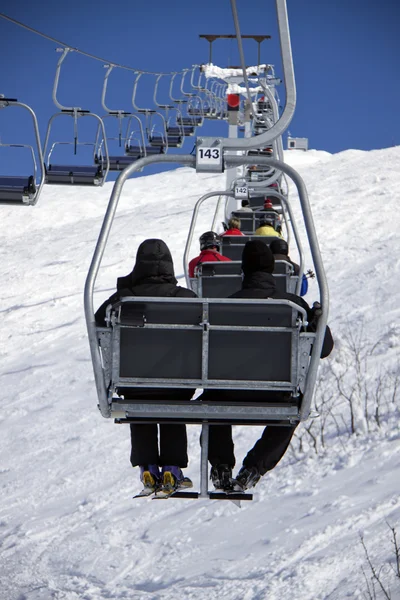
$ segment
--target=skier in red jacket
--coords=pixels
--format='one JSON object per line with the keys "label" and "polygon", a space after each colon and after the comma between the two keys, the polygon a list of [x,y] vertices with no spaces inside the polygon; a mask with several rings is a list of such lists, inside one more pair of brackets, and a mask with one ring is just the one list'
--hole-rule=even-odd
{"label": "skier in red jacket", "polygon": [[192,278],[195,276],[195,268],[200,264],[206,262],[228,261],[232,260],[222,255],[219,251],[221,244],[221,240],[219,235],[211,230],[202,234],[199,239],[200,243],[200,255],[192,259],[189,264],[189,277]]}

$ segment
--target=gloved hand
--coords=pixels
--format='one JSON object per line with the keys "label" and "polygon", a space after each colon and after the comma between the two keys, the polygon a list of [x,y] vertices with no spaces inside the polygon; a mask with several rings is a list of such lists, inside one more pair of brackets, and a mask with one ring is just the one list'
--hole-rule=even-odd
{"label": "gloved hand", "polygon": [[320,303],[318,302],[314,302],[312,307],[309,313],[308,323],[308,327],[310,331],[315,332],[316,330],[319,317],[322,315],[322,307]]}
{"label": "gloved hand", "polygon": [[322,307],[320,303],[316,301],[317,302],[314,302],[311,310],[314,317],[318,319],[322,314]]}

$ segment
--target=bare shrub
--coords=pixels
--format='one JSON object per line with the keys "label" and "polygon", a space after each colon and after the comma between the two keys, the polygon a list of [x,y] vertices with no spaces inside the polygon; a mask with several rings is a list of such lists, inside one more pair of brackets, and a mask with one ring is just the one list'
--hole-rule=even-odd
{"label": "bare shrub", "polygon": [[388,600],[392,600],[390,585],[390,570],[394,573],[395,577],[396,597],[400,591],[400,550],[397,538],[397,533],[396,528],[389,525],[388,526],[391,531],[391,540],[393,548],[393,552],[394,556],[392,561],[388,561],[383,565],[376,567],[370,555],[364,540],[364,536],[360,536],[360,540],[364,550],[368,566],[367,570],[361,567],[366,584],[366,592],[365,597],[369,600],[378,600],[378,598],[384,598]]}
{"label": "bare shrub", "polygon": [[335,350],[332,359],[327,359],[321,366],[313,402],[313,413],[319,418],[309,419],[295,435],[294,441],[297,445],[297,452],[302,453],[312,448],[316,454],[327,445],[327,432],[330,437],[340,438],[344,435],[350,436],[354,434],[368,433],[373,429],[380,429],[388,415],[398,413],[397,400],[400,387],[400,361],[394,368],[389,366],[377,367],[376,362],[377,355],[382,346],[385,336],[373,343],[369,343],[365,335],[362,323],[358,328],[349,327]]}

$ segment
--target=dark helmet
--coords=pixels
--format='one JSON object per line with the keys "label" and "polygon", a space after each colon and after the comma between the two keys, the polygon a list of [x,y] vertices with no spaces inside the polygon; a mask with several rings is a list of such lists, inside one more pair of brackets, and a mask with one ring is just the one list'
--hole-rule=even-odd
{"label": "dark helmet", "polygon": [[219,250],[221,244],[221,240],[219,235],[213,231],[209,231],[202,234],[199,239],[200,243],[200,249],[201,251],[206,249],[215,247]]}
{"label": "dark helmet", "polygon": [[261,227],[265,225],[269,225],[275,228],[275,219],[273,215],[271,214],[266,214],[260,218],[260,220],[259,224]]}
{"label": "dark helmet", "polygon": [[283,239],[279,238],[274,239],[270,244],[270,248],[272,252],[274,255],[279,254],[288,256],[288,246],[287,242]]}

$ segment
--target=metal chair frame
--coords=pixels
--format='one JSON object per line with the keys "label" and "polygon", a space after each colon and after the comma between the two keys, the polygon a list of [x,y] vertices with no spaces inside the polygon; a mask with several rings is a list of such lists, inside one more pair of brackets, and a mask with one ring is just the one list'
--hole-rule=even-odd
{"label": "metal chair frame", "polygon": [[[94,142],[79,142],[78,137],[78,119],[84,117],[91,117],[96,120],[100,129],[103,139],[105,170],[100,172],[91,180],[90,176],[82,184],[102,186],[106,180],[109,170],[109,159],[105,128],[102,119],[97,115],[79,107],[67,107],[61,104],[57,98],[57,94],[60,75],[62,65],[69,52],[73,51],[70,47],[56,49],[63,53],[57,64],[52,95],[54,104],[60,109],[60,112],[53,114],[48,123],[44,145],[43,154],[47,166],[46,181],[47,184],[77,184],[76,179],[81,180],[81,177],[76,178],[73,176],[75,165],[65,165],[65,173],[71,173],[70,177],[62,175],[59,181],[53,176],[49,182],[49,171],[51,170],[50,159],[54,149],[57,145],[73,145],[75,155],[79,146],[85,146],[89,145],[93,146],[93,165],[88,166],[88,172],[96,165],[96,156],[98,153],[98,131]],[[54,119],[61,116],[69,116],[73,118],[74,138],[74,142],[54,142],[51,147],[49,154],[46,155],[47,148]],[[64,165],[55,165],[59,171]],[[82,170],[78,165],[76,170]]]}
{"label": "metal chair frame", "polygon": [[[232,154],[232,150],[244,151],[267,146],[287,128],[295,108],[295,91],[289,32],[287,20],[286,0],[276,0],[286,91],[286,105],[279,121],[257,138],[202,138],[197,141],[197,155],[173,155],[142,158],[125,169],[119,176],[114,186],[86,281],[84,298],[86,320],[100,410],[104,417],[112,416],[117,404],[122,413],[122,422],[137,421],[170,422],[179,421],[202,422],[201,497],[207,497],[207,471],[208,421],[212,418],[215,422],[220,418],[225,422],[241,422],[245,410],[247,420],[251,409],[253,417],[259,409],[260,423],[265,420],[265,407],[236,406],[232,403],[214,407],[214,412],[207,403],[187,402],[185,407],[172,402],[157,402],[125,403],[109,396],[107,379],[99,345],[99,337],[108,338],[113,328],[97,328],[94,317],[93,292],[97,275],[124,183],[130,175],[144,167],[156,163],[177,163],[188,166],[196,167],[197,172],[222,172],[226,169],[249,165],[254,162],[250,157]],[[308,344],[313,344],[313,350],[310,357],[310,346],[301,348],[300,353],[308,365],[301,388],[303,394],[301,402],[290,406],[285,414],[282,406],[277,406],[274,419],[295,422],[308,419],[327,322],[329,303],[329,294],[306,188],[301,178],[295,170],[275,158],[259,157],[256,164],[270,166],[290,176],[296,186],[314,265],[322,309],[315,334],[305,334]],[[196,306],[201,302],[204,326],[200,323],[194,325],[197,334],[208,336],[210,321],[205,319],[206,305],[211,306],[209,301],[195,299],[186,299],[186,303]],[[204,149],[219,148],[216,157],[219,161],[203,163]],[[149,299],[151,305],[157,301],[178,305],[177,299]],[[202,378],[188,378],[193,383],[204,379],[205,358],[202,364]],[[139,304],[147,299],[136,297],[125,301]],[[230,189],[216,194],[230,196],[234,195]],[[135,319],[132,327],[140,329],[140,320]],[[260,301],[264,309],[271,301]],[[226,384],[236,388],[229,377]],[[140,382],[140,377],[133,377],[135,385]],[[293,308],[297,314],[301,311],[296,304]],[[244,383],[242,389],[248,389],[248,382]],[[141,381],[147,387],[152,382]],[[221,300],[216,300],[217,305],[221,306]],[[170,382],[174,388],[178,382]],[[179,316],[179,310],[172,313]],[[117,314],[115,324],[118,330]],[[188,386],[185,380],[182,387]],[[151,375],[150,380],[156,385]],[[220,379],[215,387],[221,384]],[[169,387],[165,381],[165,389]],[[212,380],[206,381],[212,385]]]}
{"label": "metal chair frame", "polygon": [[[168,150],[168,141],[166,131],[166,121],[164,115],[160,112],[154,109],[139,107],[136,103],[136,97],[139,80],[143,74],[142,72],[138,72],[134,82],[131,101],[134,109],[139,115],[144,115],[146,120],[145,128],[148,141],[150,146],[155,146],[156,144],[152,143],[152,139],[155,135],[157,133],[162,143],[156,145],[158,147],[163,147],[166,153]],[[159,131],[152,122],[154,116],[158,116],[161,120],[162,124],[162,131]]]}
{"label": "metal chair frame", "polygon": [[[30,145],[26,144],[16,144],[0,143],[0,147],[15,148],[25,148],[29,150],[32,158],[33,166],[33,173],[26,176],[0,176],[0,204],[18,205],[25,206],[32,206],[37,203],[45,181],[45,171],[39,129],[37,119],[35,114],[31,107],[15,99],[7,98],[0,94],[0,110],[12,106],[16,106],[28,111],[32,119],[33,127],[36,143],[35,149]],[[38,174],[37,163],[39,163],[40,169],[40,177],[38,180]],[[37,161],[35,151],[36,150],[38,159]]]}

